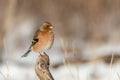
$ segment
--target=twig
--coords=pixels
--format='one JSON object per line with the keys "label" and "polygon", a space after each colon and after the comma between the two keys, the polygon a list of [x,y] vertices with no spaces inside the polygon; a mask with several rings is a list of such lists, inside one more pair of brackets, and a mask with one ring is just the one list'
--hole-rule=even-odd
{"label": "twig", "polygon": [[119,79],[120,80],[120,75],[117,71],[117,75]]}
{"label": "twig", "polygon": [[7,79],[4,74],[0,71],[0,73],[5,80],[7,80]]}
{"label": "twig", "polygon": [[114,57],[114,53],[112,51],[112,54],[110,64],[110,69],[112,66]]}
{"label": "twig", "polygon": [[44,54],[40,54],[40,55],[37,59],[35,67],[35,71],[40,80],[54,80],[49,70],[49,66],[50,62],[49,60],[49,56],[44,52]]}

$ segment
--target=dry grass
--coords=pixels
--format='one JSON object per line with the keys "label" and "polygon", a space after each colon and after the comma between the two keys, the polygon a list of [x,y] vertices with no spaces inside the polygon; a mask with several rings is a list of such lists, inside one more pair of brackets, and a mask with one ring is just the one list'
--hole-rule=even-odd
{"label": "dry grass", "polygon": [[112,52],[112,54],[110,64],[110,68],[111,68],[113,63],[114,57],[114,52]]}
{"label": "dry grass", "polygon": [[118,79],[120,80],[120,74],[117,72]]}
{"label": "dry grass", "polygon": [[1,76],[5,79],[3,80],[8,80],[2,72],[0,71]]}
{"label": "dry grass", "polygon": [[[66,67],[66,70],[67,68],[69,72],[70,72],[73,79],[74,80],[80,80],[79,71],[77,65],[73,65],[75,66],[75,68],[77,75],[77,79],[74,75],[74,73],[72,73],[72,72],[69,68],[69,67],[71,63],[67,58],[69,54],[68,53],[68,46],[71,46],[67,43],[69,42],[67,41],[63,38],[61,38],[62,49],[63,49],[64,54],[64,58],[63,62]],[[71,45],[72,48],[72,52],[74,57],[76,51],[75,48],[74,42],[71,42],[72,46]]]}

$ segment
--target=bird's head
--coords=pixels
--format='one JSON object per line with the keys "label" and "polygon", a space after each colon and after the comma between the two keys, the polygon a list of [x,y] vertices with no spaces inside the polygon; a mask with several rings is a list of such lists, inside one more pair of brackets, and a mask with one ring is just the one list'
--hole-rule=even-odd
{"label": "bird's head", "polygon": [[52,31],[53,29],[53,25],[52,27],[51,23],[47,22],[45,22],[41,25],[40,30],[43,31]]}

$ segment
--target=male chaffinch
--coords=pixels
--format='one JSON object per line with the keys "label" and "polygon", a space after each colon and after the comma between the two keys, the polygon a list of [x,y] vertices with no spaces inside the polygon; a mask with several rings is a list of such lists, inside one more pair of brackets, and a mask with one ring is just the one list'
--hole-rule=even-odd
{"label": "male chaffinch", "polygon": [[53,27],[51,24],[52,23],[46,22],[44,22],[39,28],[36,32],[34,36],[31,44],[27,52],[23,55],[20,57],[24,57],[28,56],[28,55],[33,49],[33,51],[38,53],[41,52],[39,53],[44,52],[47,50],[51,48],[54,40]]}

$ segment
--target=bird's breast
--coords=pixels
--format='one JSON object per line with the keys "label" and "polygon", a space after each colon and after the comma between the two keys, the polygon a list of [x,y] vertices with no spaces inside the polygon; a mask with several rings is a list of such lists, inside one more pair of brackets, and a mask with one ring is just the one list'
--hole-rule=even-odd
{"label": "bird's breast", "polygon": [[52,46],[53,40],[54,35],[53,34],[52,32],[41,32],[43,33],[38,33],[40,34],[36,37],[39,39],[37,43],[33,46],[33,50],[36,52],[39,52],[44,51],[48,49]]}

